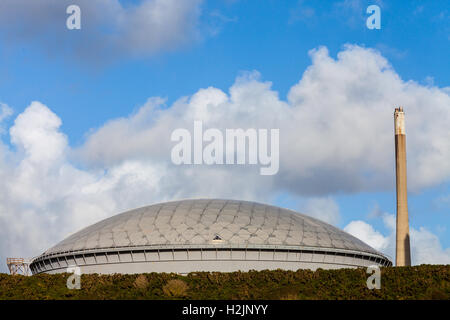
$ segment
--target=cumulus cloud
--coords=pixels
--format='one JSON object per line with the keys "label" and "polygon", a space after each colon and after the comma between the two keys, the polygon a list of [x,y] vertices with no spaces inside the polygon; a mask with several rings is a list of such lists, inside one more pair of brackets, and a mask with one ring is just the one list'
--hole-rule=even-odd
{"label": "cumulus cloud", "polygon": [[385,237],[379,232],[375,230],[372,226],[365,222],[360,220],[356,220],[349,223],[343,230],[358,238],[369,245],[375,249],[379,251],[384,251],[387,247],[389,243],[389,238]]}
{"label": "cumulus cloud", "polygon": [[[394,161],[393,112],[394,106],[403,105],[406,113],[408,164],[410,190],[415,191],[447,181],[450,177],[450,139],[450,97],[448,92],[437,87],[425,87],[413,81],[403,81],[386,60],[376,51],[355,46],[347,46],[335,59],[329,56],[327,49],[323,47],[311,51],[312,65],[307,68],[300,81],[291,88],[286,102],[280,99],[277,92],[271,90],[271,82],[261,81],[258,72],[252,72],[239,77],[227,93],[212,87],[199,90],[191,96],[181,98],[168,108],[161,99],[153,98],[136,113],[127,118],[113,120],[91,134],[84,145],[76,152],[81,160],[91,165],[110,165],[128,158],[156,158],[167,162],[171,147],[170,134],[176,128],[192,128],[194,119],[203,120],[205,127],[222,128],[280,128],[280,171],[278,175],[265,179],[280,189],[299,195],[323,196],[337,192],[350,192],[392,190],[394,186]],[[249,179],[259,186],[260,176]]]}
{"label": "cumulus cloud", "polygon": [[450,264],[450,248],[443,248],[437,236],[425,228],[421,226],[417,231],[414,227],[411,231],[412,251],[412,259],[415,264]]}
{"label": "cumulus cloud", "polygon": [[[201,13],[200,6],[202,0],[144,0],[134,3],[123,4],[118,0],[42,0],[38,1],[18,0],[1,0],[0,7],[0,32],[10,43],[37,43],[51,54],[63,50],[65,54],[72,53],[79,58],[101,60],[126,54],[136,56],[152,54],[165,50],[170,50],[197,40],[199,33],[197,26],[199,17]],[[65,10],[70,5],[78,5],[81,10],[81,30],[69,31],[66,27],[66,21],[69,16]]]}
{"label": "cumulus cloud", "polygon": [[[416,228],[410,227],[411,260],[413,265],[428,264],[450,264],[450,248],[443,248],[438,237],[426,228],[422,227]],[[388,231],[388,235],[384,235],[380,232],[376,230],[368,223],[360,220],[350,222],[344,229],[347,232],[365,242],[377,250],[386,254],[393,259],[395,259],[395,241],[396,243],[395,232],[396,222],[395,215],[387,213],[383,213],[382,217],[383,223]]]}
{"label": "cumulus cloud", "polygon": [[60,161],[67,145],[67,138],[57,130],[61,125],[61,120],[45,106],[38,102],[32,102],[25,112],[19,115],[16,119],[14,125],[10,130],[11,142],[22,151],[26,153],[25,157],[30,161],[40,164],[46,164],[51,167],[55,161]]}
{"label": "cumulus cloud", "polygon": [[86,225],[107,217],[116,212],[170,197],[158,192],[157,186],[165,171],[159,164],[148,162],[144,164],[137,161],[127,161],[106,170],[81,170],[72,165],[68,159],[69,148],[66,136],[60,131],[61,121],[49,108],[38,102],[33,102],[16,119],[10,130],[12,149],[2,144],[0,162],[0,254],[3,259],[7,255],[19,254],[26,256],[36,255],[55,242]]}
{"label": "cumulus cloud", "polygon": [[[70,147],[67,136],[60,131],[61,119],[42,103],[34,102],[19,115],[10,129],[10,145],[0,143],[0,255],[36,255],[70,233],[94,222],[124,210],[161,201],[193,197],[222,197],[271,202],[280,194],[287,193],[295,197],[311,197],[304,214],[311,213],[336,225],[339,218],[339,209],[330,196],[342,193],[394,190],[394,177],[393,107],[402,104],[406,111],[409,187],[414,191],[448,181],[450,177],[450,133],[450,98],[448,92],[438,87],[422,86],[415,82],[402,80],[385,59],[377,51],[348,45],[333,59],[323,47],[311,51],[312,63],[289,92],[287,100],[282,100],[267,81],[263,81],[257,72],[245,73],[239,77],[227,92],[211,87],[201,89],[189,96],[180,98],[169,107],[162,98],[152,97],[136,112],[124,118],[113,119],[90,133],[83,145],[75,149]],[[280,172],[273,176],[260,176],[259,166],[245,165],[177,166],[171,163],[171,134],[177,127],[192,130],[194,120],[202,120],[205,128],[280,129]],[[348,228],[364,230],[359,236],[381,249],[385,244],[376,231],[358,222]],[[436,248],[437,255],[447,251],[437,248],[432,236],[420,229],[412,232],[412,242],[421,237]],[[420,263],[429,258],[421,256]]]}

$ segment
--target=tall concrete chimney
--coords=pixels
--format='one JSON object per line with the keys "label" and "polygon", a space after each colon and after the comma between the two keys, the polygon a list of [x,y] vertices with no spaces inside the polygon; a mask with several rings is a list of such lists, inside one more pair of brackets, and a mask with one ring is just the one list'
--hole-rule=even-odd
{"label": "tall concrete chimney", "polygon": [[407,197],[407,178],[406,155],[406,146],[405,123],[403,108],[400,107],[395,109],[394,115],[395,131],[395,145],[396,167],[396,182],[397,204],[396,233],[396,266],[411,266],[410,242]]}

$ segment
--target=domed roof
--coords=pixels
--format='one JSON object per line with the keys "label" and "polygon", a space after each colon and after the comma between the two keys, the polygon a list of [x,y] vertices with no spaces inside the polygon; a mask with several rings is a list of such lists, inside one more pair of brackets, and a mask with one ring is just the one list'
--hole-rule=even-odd
{"label": "domed roof", "polygon": [[173,248],[191,246],[209,246],[218,244],[229,247],[288,248],[303,248],[308,247],[337,249],[368,252],[379,255],[380,253],[358,239],[343,231],[319,220],[290,210],[268,205],[253,202],[215,199],[199,199],[197,200],[185,200],[156,204],[128,211],[111,217],[90,226],[70,236],[45,252],[44,255],[53,254],[70,251],[79,251],[95,249],[105,249],[119,247],[151,247],[155,246]]}

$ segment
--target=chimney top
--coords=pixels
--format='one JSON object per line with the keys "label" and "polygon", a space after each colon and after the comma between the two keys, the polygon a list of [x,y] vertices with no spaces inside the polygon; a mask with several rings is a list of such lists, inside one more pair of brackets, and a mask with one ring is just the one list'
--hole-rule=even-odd
{"label": "chimney top", "polygon": [[404,116],[403,107],[397,107],[399,108],[395,108],[394,116],[395,128],[395,134],[405,134],[405,123]]}

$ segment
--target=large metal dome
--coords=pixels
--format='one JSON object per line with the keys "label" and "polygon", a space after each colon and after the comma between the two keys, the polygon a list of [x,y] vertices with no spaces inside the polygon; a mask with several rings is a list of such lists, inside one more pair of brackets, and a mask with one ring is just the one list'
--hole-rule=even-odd
{"label": "large metal dome", "polygon": [[283,268],[288,269],[311,268],[335,268],[365,266],[373,264],[388,265],[392,264],[387,258],[363,242],[339,229],[321,221],[287,209],[252,202],[214,199],[201,199],[177,201],[157,204],[125,212],[94,224],[70,236],[53,247],[34,260],[31,266],[33,273],[48,272],[64,272],[69,265],[78,265],[87,273],[128,273],[161,271],[185,273],[193,271],[224,271]]}

